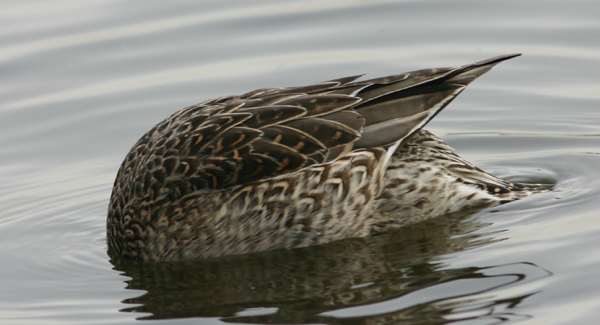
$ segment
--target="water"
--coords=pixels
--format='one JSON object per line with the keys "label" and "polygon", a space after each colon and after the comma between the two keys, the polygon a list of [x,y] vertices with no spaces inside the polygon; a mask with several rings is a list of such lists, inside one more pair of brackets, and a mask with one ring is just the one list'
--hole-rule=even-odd
{"label": "water", "polygon": [[[1,323],[80,324],[134,323],[144,319],[162,319],[164,323],[397,323],[445,323],[487,324],[522,321],[534,324],[594,323],[600,316],[600,258],[596,251],[600,244],[600,174],[600,61],[598,1],[261,1],[152,3],[139,1],[55,1],[4,1],[0,15],[0,160],[0,319]],[[105,215],[115,173],[129,148],[148,129],[177,109],[211,98],[267,87],[301,85],[364,72],[372,77],[429,67],[458,65],[513,51],[525,55],[501,64],[472,85],[427,127],[469,160],[488,171],[514,181],[548,180],[558,183],[556,190],[503,206],[433,220],[375,238],[352,240],[314,248],[166,265],[142,265],[110,258],[105,251]]]}

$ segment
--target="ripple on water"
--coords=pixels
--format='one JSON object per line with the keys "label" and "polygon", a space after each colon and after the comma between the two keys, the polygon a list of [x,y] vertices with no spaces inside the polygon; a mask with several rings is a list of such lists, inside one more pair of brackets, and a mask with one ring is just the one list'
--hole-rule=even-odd
{"label": "ripple on water", "polygon": [[[486,323],[532,319],[540,323],[590,323],[598,318],[597,304],[599,227],[598,218],[600,130],[599,89],[598,3],[591,1],[558,1],[482,2],[341,1],[245,2],[224,6],[219,2],[181,2],[176,4],[106,1],[77,2],[56,0],[48,2],[21,1],[3,4],[0,18],[7,27],[0,32],[0,203],[1,317],[6,323],[123,323],[143,319],[201,316],[203,322],[307,323],[456,321]],[[373,238],[347,241],[319,247],[175,264],[140,265],[112,259],[106,254],[105,229],[106,210],[114,176],[127,151],[145,131],[177,109],[218,96],[241,93],[261,87],[294,86],[365,72],[370,77],[428,67],[463,64],[500,53],[523,52],[525,56],[498,67],[471,86],[431,123],[429,129],[449,142],[459,153],[482,168],[513,181],[539,180],[558,183],[554,191],[472,214],[449,216]]]}

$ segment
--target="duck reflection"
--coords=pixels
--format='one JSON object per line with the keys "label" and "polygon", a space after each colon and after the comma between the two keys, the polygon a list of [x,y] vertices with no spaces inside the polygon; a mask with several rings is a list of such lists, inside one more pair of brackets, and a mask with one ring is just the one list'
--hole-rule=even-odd
{"label": "duck reflection", "polygon": [[113,266],[131,279],[126,281],[128,289],[143,290],[147,293],[122,301],[130,306],[121,311],[143,313],[139,319],[159,319],[189,317],[218,317],[227,322],[260,323],[313,323],[342,324],[360,322],[374,323],[421,322],[434,323],[472,319],[513,320],[529,316],[512,313],[511,309],[533,293],[495,299],[490,291],[534,278],[546,276],[548,272],[530,263],[521,263],[483,268],[471,267],[451,269],[444,264],[442,255],[463,251],[501,240],[489,233],[473,232],[487,225],[467,218],[471,213],[464,211],[459,215],[452,215],[409,226],[374,238],[345,240],[321,246],[289,250],[282,250],[188,262],[164,263],[142,263],[123,260],[110,253]]}

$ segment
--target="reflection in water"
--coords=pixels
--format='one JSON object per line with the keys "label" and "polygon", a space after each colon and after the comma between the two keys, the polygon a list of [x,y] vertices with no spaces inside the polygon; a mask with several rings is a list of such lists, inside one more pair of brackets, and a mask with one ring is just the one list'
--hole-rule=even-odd
{"label": "reflection in water", "polygon": [[522,263],[482,268],[472,267],[449,269],[442,261],[441,255],[479,247],[498,240],[487,234],[471,234],[486,225],[467,219],[468,213],[462,213],[421,223],[373,238],[345,240],[321,246],[290,250],[282,250],[188,262],[164,263],[144,263],[125,261],[113,256],[111,260],[114,266],[132,279],[127,281],[128,289],[145,290],[146,294],[126,300],[122,303],[135,305],[121,311],[148,313],[139,319],[158,319],[188,317],[221,317],[223,321],[251,323],[353,323],[357,321],[371,323],[419,322],[438,323],[459,320],[512,320],[529,316],[514,314],[509,310],[534,293],[528,292],[517,296],[513,293],[501,298],[497,297],[500,288],[548,275],[547,271],[528,263]]}

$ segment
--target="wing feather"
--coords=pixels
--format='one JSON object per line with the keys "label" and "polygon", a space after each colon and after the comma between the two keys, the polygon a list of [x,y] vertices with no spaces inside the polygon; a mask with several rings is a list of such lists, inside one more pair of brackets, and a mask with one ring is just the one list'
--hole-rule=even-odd
{"label": "wing feather", "polygon": [[301,87],[259,89],[242,95],[217,98],[181,110],[159,124],[138,141],[122,165],[121,178],[133,180],[132,185],[122,184],[124,191],[141,194],[149,188],[155,189],[149,196],[161,195],[160,188],[170,188],[170,182],[178,195],[200,190],[221,189],[290,172],[315,164],[334,160],[357,148],[395,147],[426,124],[472,81],[498,63],[517,55],[506,55],[468,65],[452,68],[425,69],[381,78],[357,81],[360,76],[352,76]]}

